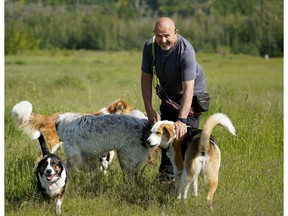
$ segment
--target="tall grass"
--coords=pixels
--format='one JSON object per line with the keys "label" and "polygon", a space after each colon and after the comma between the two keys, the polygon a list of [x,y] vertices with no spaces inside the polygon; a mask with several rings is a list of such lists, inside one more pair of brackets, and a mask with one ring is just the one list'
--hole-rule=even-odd
{"label": "tall grass", "polygon": [[[210,211],[205,204],[206,186],[202,179],[199,183],[199,197],[195,198],[190,195],[186,204],[176,200],[173,191],[154,180],[159,166],[160,153],[155,153],[155,165],[147,164],[142,169],[141,179],[134,185],[124,184],[117,160],[114,160],[107,176],[87,171],[83,171],[69,179],[63,207],[63,215],[283,215],[283,58],[265,60],[260,58],[241,55],[220,55],[199,53],[198,60],[206,72],[208,91],[211,97],[211,109],[202,115],[201,126],[212,113],[223,112],[230,117],[237,131],[237,136],[233,137],[221,127],[215,129],[214,134],[222,151],[222,163],[220,171],[220,182],[214,198],[214,212]],[[36,189],[34,170],[39,145],[17,130],[11,119],[10,114],[13,105],[22,100],[29,100],[33,105],[33,110],[38,113],[49,114],[60,111],[91,112],[106,106],[118,98],[122,98],[132,103],[136,109],[144,110],[140,88],[140,74],[141,52],[96,52],[78,51],[56,51],[50,52],[37,52],[5,57],[5,215],[54,215],[54,204],[45,204]],[[56,152],[65,160],[64,150]],[[156,107],[160,104],[155,96],[153,100]]]}

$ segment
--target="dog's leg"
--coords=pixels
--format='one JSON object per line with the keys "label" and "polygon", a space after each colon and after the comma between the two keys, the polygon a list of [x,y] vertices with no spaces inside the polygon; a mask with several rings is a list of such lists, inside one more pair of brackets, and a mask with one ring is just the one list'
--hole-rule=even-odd
{"label": "dog's leg", "polygon": [[181,190],[182,188],[181,185],[182,187],[181,182],[182,184],[181,180],[181,177],[183,177],[183,173],[182,176],[180,176],[182,175],[178,173],[174,176],[176,176],[175,180],[176,190],[177,199],[181,199]]}
{"label": "dog's leg", "polygon": [[145,160],[147,160],[149,152],[149,148],[145,149],[141,146],[138,147],[131,144],[128,149],[126,145],[122,148],[117,150],[117,154],[119,162],[120,165],[123,171],[129,179],[130,182],[131,180],[132,179],[137,179],[140,165],[144,163]]}
{"label": "dog's leg", "polygon": [[56,202],[56,214],[59,215],[61,214],[61,205],[62,207],[63,198],[62,194],[60,195],[61,194],[57,195]]}
{"label": "dog's leg", "polygon": [[91,157],[87,157],[84,162],[84,164],[88,164],[90,171],[92,171],[98,173],[99,173],[100,169],[101,171],[99,156],[98,155]]}
{"label": "dog's leg", "polygon": [[[186,169],[184,169],[184,170],[181,181],[182,187],[182,196],[185,201],[187,198],[188,193],[190,185],[191,185],[192,181],[194,181],[194,178],[191,177],[191,171],[190,173],[188,169],[188,173]],[[196,183],[197,185],[197,182]]]}
{"label": "dog's leg", "polygon": [[213,196],[216,190],[217,190],[218,182],[218,170],[214,170],[213,174],[207,175],[208,191],[207,198],[207,202],[208,206],[212,209],[212,204]]}
{"label": "dog's leg", "polygon": [[74,169],[76,168],[80,169],[82,165],[83,164],[82,159],[80,152],[75,152],[74,154],[70,155],[68,153],[67,158],[67,168],[69,171],[69,173],[73,173]]}
{"label": "dog's leg", "polygon": [[192,167],[190,176],[191,176],[193,184],[193,196],[198,196],[198,178],[202,170],[203,164],[199,158],[197,157],[193,160],[192,165],[193,163]]}
{"label": "dog's leg", "polygon": [[111,164],[115,154],[114,151],[115,150],[112,150],[108,152],[106,160],[107,158],[108,162],[108,166],[109,165]]}
{"label": "dog's leg", "polygon": [[136,170],[137,164],[136,165],[132,159],[133,156],[130,156],[134,154],[130,153],[130,155],[124,147],[123,149],[117,150],[117,154],[119,163],[124,175],[124,181],[127,182],[131,181],[134,177],[133,170]]}
{"label": "dog's leg", "polygon": [[73,173],[72,170],[73,172],[75,168],[79,168],[81,167],[83,162],[82,159],[81,151],[77,144],[78,143],[73,142],[69,140],[65,140],[64,147],[65,152],[67,159],[67,168],[69,172],[69,173]]}
{"label": "dog's leg", "polygon": [[212,202],[213,196],[218,186],[218,178],[220,166],[221,157],[220,150],[217,148],[216,147],[213,156],[209,157],[208,160],[207,166],[205,167],[203,171],[204,177],[206,179],[208,186],[207,203],[211,210],[212,208]]}
{"label": "dog's leg", "polygon": [[194,175],[192,179],[193,185],[193,196],[198,196],[198,175]]}

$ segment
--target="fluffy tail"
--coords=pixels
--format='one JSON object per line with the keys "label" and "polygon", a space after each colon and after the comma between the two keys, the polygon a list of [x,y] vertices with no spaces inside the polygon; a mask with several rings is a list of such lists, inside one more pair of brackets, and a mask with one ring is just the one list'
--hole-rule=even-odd
{"label": "fluffy tail", "polygon": [[50,152],[46,144],[46,142],[43,135],[40,133],[40,136],[38,137],[39,143],[40,144],[43,156],[43,157],[48,154],[50,153]]}
{"label": "fluffy tail", "polygon": [[203,129],[200,140],[200,144],[199,149],[204,150],[207,152],[210,140],[210,137],[214,128],[219,124],[226,128],[231,134],[235,136],[236,134],[235,129],[231,121],[225,114],[221,113],[218,113],[214,114],[208,118],[203,128]]}
{"label": "fluffy tail", "polygon": [[21,130],[33,139],[37,139],[40,135],[38,128],[35,128],[35,125],[29,123],[31,117],[32,111],[32,104],[28,101],[21,101],[14,106],[11,113],[13,119],[19,129]]}

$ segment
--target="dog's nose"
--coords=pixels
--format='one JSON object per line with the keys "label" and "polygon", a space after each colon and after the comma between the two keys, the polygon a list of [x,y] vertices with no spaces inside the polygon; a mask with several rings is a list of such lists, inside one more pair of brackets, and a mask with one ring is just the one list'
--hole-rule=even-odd
{"label": "dog's nose", "polygon": [[151,142],[148,138],[146,141],[146,143],[149,147],[151,143]]}
{"label": "dog's nose", "polygon": [[51,171],[53,170],[49,169],[45,172],[49,175],[53,172]]}

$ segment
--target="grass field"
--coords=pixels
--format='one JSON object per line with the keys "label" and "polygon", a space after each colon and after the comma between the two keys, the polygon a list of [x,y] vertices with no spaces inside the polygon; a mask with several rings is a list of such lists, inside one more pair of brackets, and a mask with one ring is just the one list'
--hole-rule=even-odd
{"label": "grass field", "polygon": [[[201,127],[209,115],[216,112],[223,112],[230,117],[237,131],[237,136],[233,137],[220,126],[213,131],[222,151],[222,163],[220,171],[220,183],[214,197],[214,212],[210,211],[205,204],[206,188],[203,181],[199,181],[199,197],[195,198],[190,195],[186,204],[176,200],[172,191],[154,180],[159,164],[159,155],[155,153],[156,165],[144,165],[142,172],[142,179],[135,185],[128,185],[123,182],[121,173],[117,160],[114,160],[108,175],[104,176],[91,172],[82,171],[76,176],[69,179],[64,202],[62,207],[63,215],[162,215],[268,215],[283,215],[283,159],[283,58],[265,60],[261,58],[241,55],[200,54],[197,59],[206,72],[208,91],[211,97],[211,106],[209,112],[202,114]],[[144,111],[140,88],[140,74],[141,52],[121,52],[53,51],[45,52],[24,53],[16,56],[5,56],[5,215],[54,215],[55,204],[45,204],[36,189],[34,170],[38,144],[16,129],[10,117],[12,106],[22,100],[29,100],[33,105],[33,111],[42,114],[50,114],[60,111],[91,112],[99,109],[119,98],[129,101],[136,108]],[[58,154],[65,160],[64,152],[61,148]],[[159,105],[158,98],[153,98],[155,106]]]}

